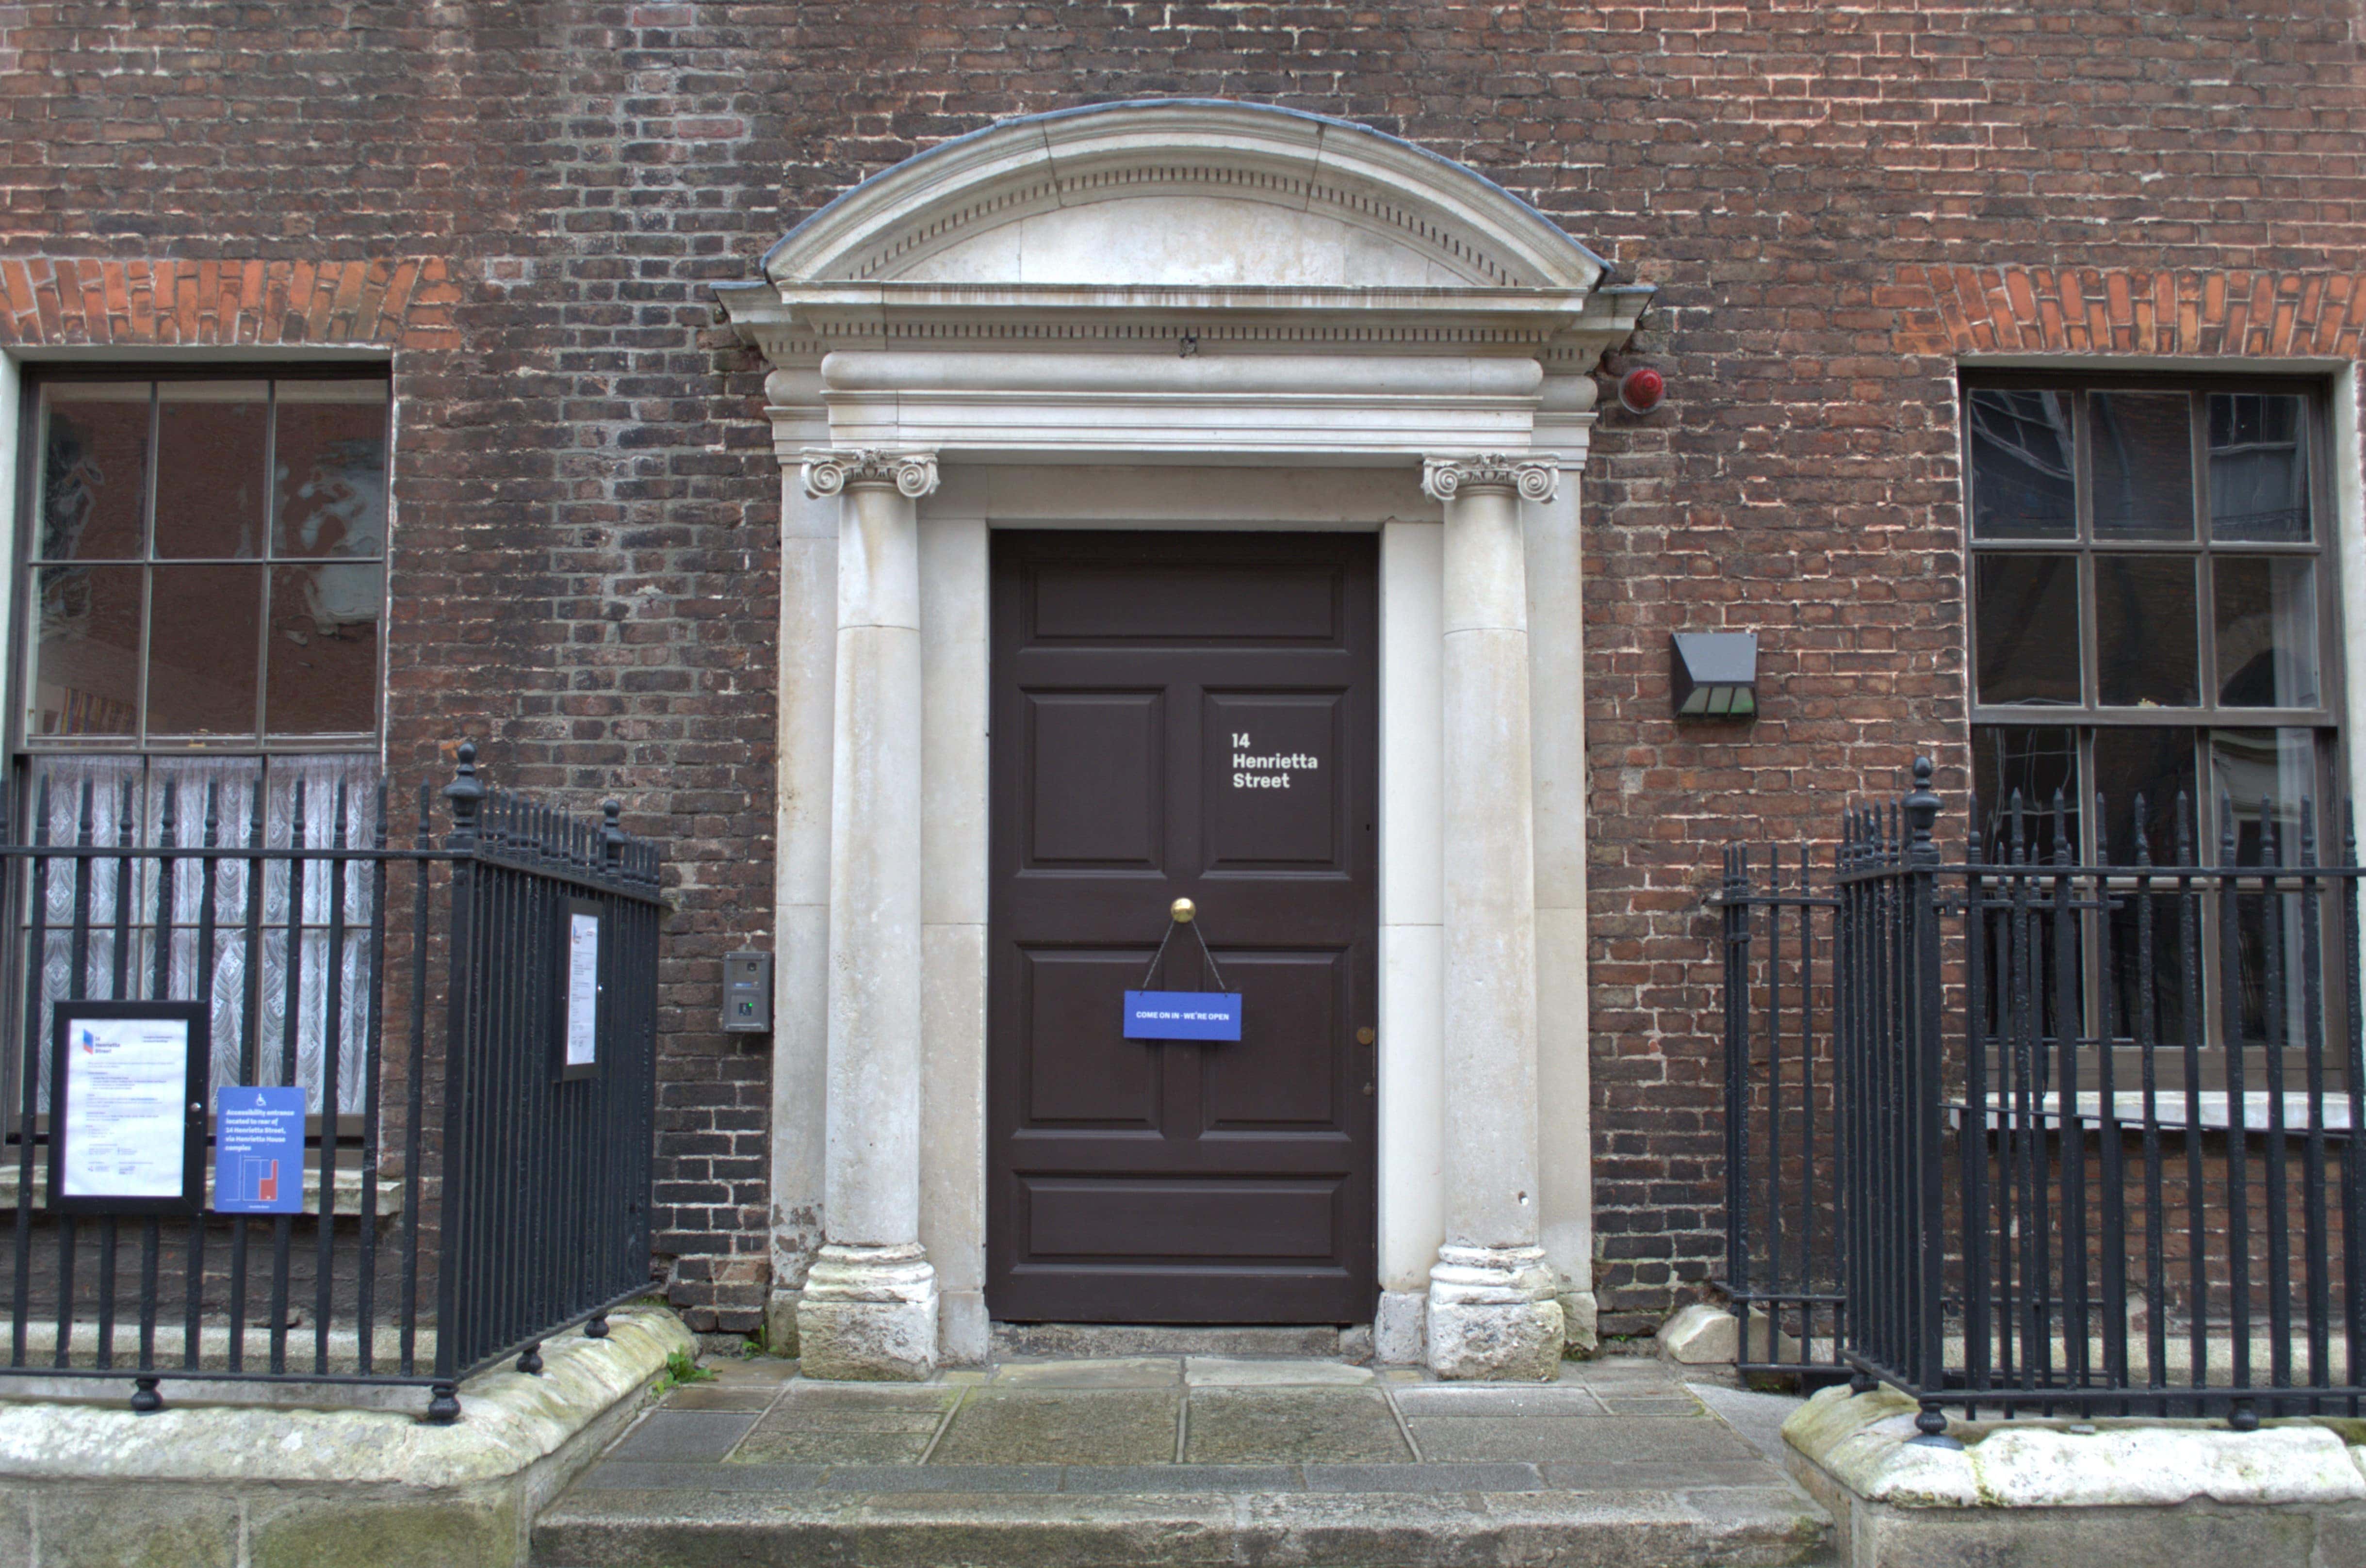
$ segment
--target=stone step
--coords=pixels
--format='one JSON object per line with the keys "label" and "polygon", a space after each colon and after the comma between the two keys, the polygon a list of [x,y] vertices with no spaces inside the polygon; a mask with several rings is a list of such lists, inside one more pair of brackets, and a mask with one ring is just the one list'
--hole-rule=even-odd
{"label": "stone step", "polygon": [[1341,1357],[1369,1361],[1369,1327],[1344,1329],[1334,1327],[1217,1327],[995,1323],[992,1328],[992,1358],[996,1362],[1024,1358],[1113,1358],[1155,1355]]}
{"label": "stone step", "polygon": [[1245,1467],[1180,1466],[1156,1480],[1134,1473],[1089,1477],[1109,1489],[1078,1490],[1077,1466],[964,1466],[977,1476],[902,1468],[895,1489],[874,1489],[891,1466],[815,1486],[807,1477],[745,1473],[731,1489],[688,1489],[690,1466],[649,1465],[617,1478],[640,1484],[577,1489],[536,1522],[532,1541],[533,1568],[862,1568],[872,1564],[915,1568],[1195,1568],[1284,1562],[1304,1568],[1446,1568],[1516,1563],[1555,1568],[1686,1568],[1832,1563],[1830,1518],[1793,1487],[1763,1485],[1488,1490],[1517,1476],[1422,1473],[1530,1467],[1470,1465]]}

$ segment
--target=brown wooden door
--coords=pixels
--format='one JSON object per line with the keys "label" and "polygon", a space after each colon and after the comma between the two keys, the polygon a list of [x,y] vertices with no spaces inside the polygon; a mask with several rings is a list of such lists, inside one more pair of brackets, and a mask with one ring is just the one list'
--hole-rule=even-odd
{"label": "brown wooden door", "polygon": [[[1342,1323],[1369,1320],[1375,1307],[1376,542],[1371,536],[1000,532],[993,551],[988,1309],[1001,1320],[1204,1323]],[[1177,897],[1191,897],[1226,984],[1245,996],[1239,1043],[1132,1042],[1121,1035],[1122,991],[1139,987]],[[1168,947],[1157,989],[1208,989],[1199,946],[1181,932]]]}

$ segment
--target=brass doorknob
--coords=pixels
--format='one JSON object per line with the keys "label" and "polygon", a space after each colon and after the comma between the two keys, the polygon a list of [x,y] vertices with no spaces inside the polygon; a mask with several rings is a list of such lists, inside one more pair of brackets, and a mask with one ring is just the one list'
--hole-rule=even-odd
{"label": "brass doorknob", "polygon": [[1177,898],[1170,906],[1170,914],[1173,921],[1179,924],[1189,924],[1193,920],[1196,911],[1194,902],[1188,898]]}

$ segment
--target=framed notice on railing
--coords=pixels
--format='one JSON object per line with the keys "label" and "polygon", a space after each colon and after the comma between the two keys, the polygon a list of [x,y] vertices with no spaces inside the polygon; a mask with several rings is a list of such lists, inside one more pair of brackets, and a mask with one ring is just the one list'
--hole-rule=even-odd
{"label": "framed notice on railing", "polygon": [[603,906],[599,901],[572,897],[567,901],[560,936],[559,1025],[554,1044],[553,1075],[562,1081],[595,1077],[601,1069],[598,1057],[601,951],[603,930]]}
{"label": "framed notice on railing", "polygon": [[58,1212],[127,1215],[193,1215],[202,1212],[204,1198],[205,1092],[210,1055],[208,1020],[197,1002],[59,1001],[54,1007],[51,1090],[50,1205]]}

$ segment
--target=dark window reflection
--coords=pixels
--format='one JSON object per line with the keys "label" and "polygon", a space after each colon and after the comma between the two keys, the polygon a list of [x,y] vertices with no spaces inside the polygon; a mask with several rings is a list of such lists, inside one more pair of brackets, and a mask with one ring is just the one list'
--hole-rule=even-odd
{"label": "dark window reflection", "polygon": [[[2236,865],[2298,865],[2304,807],[2314,807],[2316,793],[2313,732],[2296,729],[2215,730],[2209,736],[2211,773],[2222,834],[2231,834]],[[2298,894],[2238,894],[2235,924],[2238,959],[2237,1025],[2245,1046],[2260,1047],[2274,1034],[2289,1045],[2296,1039],[2304,997],[2301,984],[2304,901]]]}
{"label": "dark window reflection", "polygon": [[146,382],[126,384],[52,386],[46,392],[39,537],[33,544],[39,558],[51,560],[137,559],[143,555],[142,532],[150,420],[150,386]]}
{"label": "dark window reflection", "polygon": [[[2081,859],[2076,730],[2066,727],[1978,726],[1973,730],[1976,804],[1985,841],[1980,857],[1991,865],[2078,864]],[[2024,926],[2013,908],[2009,879],[1990,887],[1991,906],[1979,913],[1986,1006],[1985,1026],[1991,1037],[2011,1014],[2011,998],[2024,993],[2036,999],[2042,1033],[2049,1041],[2060,1038],[2057,935],[2051,883],[2033,882],[2027,888],[2034,903]],[[2067,966],[2075,998],[2081,932],[2075,913],[2067,930],[2074,947]]]}
{"label": "dark window reflection", "polygon": [[2016,703],[2075,704],[2080,700],[2078,566],[2075,557],[2061,554],[1982,555],[1976,560],[1976,634],[1978,649],[1977,701],[1986,704]]}
{"label": "dark window reflection", "polygon": [[265,383],[163,383],[159,394],[154,554],[163,558],[249,558],[263,554],[263,488],[268,415],[267,387]]}
{"label": "dark window reflection", "polygon": [[2095,393],[2090,398],[2094,535],[2099,540],[2131,539],[2186,540],[2194,537],[2190,400],[2183,393]]}
{"label": "dark window reflection", "polygon": [[2195,557],[2097,554],[2095,560],[2099,701],[2105,706],[2192,706],[2200,698]]}
{"label": "dark window reflection", "polygon": [[1969,393],[1966,412],[1970,422],[1974,535],[1981,539],[2072,539],[2077,528],[2070,396],[2057,391],[1981,390]]}
{"label": "dark window reflection", "polygon": [[2313,561],[2303,557],[2218,555],[2214,562],[2217,666],[2220,673],[2219,702],[2234,707],[2315,707],[2320,700],[2317,652],[2319,644]]}
{"label": "dark window reflection", "polygon": [[1975,797],[1988,858],[2000,864],[2011,859],[2014,805],[2022,807],[2021,838],[2032,858],[2051,858],[2055,834],[2053,809],[2058,796],[2065,809],[2064,829],[2073,848],[2080,842],[2079,826],[2081,794],[2078,779],[2076,730],[2067,727],[1976,726],[1973,731]]}
{"label": "dark window reflection", "polygon": [[274,567],[272,571],[270,628],[266,672],[266,729],[274,735],[354,734],[375,729],[379,685],[378,642],[383,590],[383,566],[375,563]]}
{"label": "dark window reflection", "polygon": [[[2093,745],[2097,791],[2101,795],[2101,846],[2104,861],[2116,868],[2194,863],[2197,841],[2196,732],[2190,729],[2097,729]],[[2181,961],[2186,922],[2202,919],[2201,895],[2181,893],[2173,882],[2156,881],[2142,889],[2122,878],[2113,888],[2106,917],[2110,960],[2104,992],[2115,1036],[2181,1043],[2189,1020],[2199,1022],[2199,997],[2187,995],[2196,973]],[[2200,925],[2192,927],[2198,952]]]}
{"label": "dark window reflection", "polygon": [[2313,537],[2308,472],[2308,428],[2304,399],[2296,395],[2212,394],[2208,399],[2209,486],[2213,536],[2219,540],[2306,543]]}
{"label": "dark window reflection", "polygon": [[375,556],[384,554],[386,540],[386,390],[383,386],[282,382],[279,388],[274,454],[276,518],[273,552],[287,556]]}
{"label": "dark window reflection", "polygon": [[151,734],[184,736],[250,736],[255,734],[261,582],[256,569],[233,566],[164,566],[152,569],[147,722]]}
{"label": "dark window reflection", "polygon": [[37,572],[38,636],[34,662],[31,728],[44,735],[130,735],[135,734],[139,697],[141,569],[136,566],[48,566]]}

